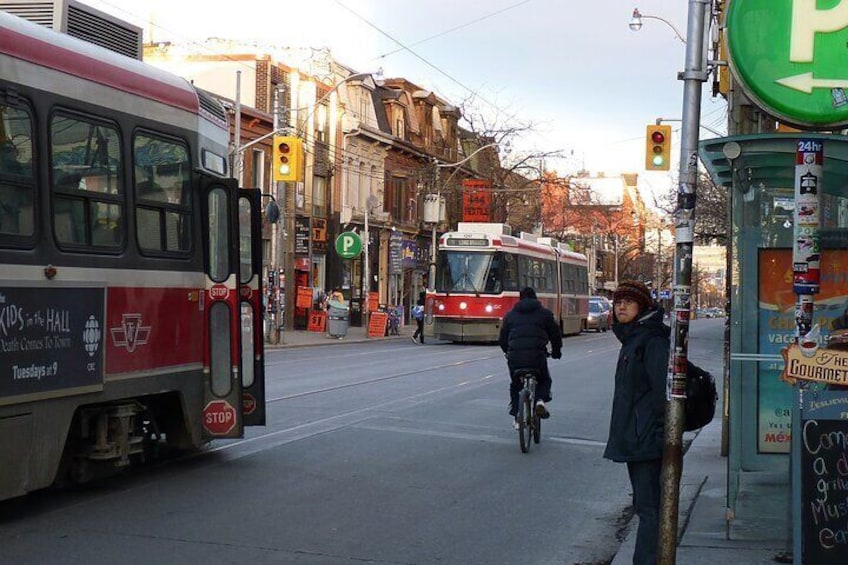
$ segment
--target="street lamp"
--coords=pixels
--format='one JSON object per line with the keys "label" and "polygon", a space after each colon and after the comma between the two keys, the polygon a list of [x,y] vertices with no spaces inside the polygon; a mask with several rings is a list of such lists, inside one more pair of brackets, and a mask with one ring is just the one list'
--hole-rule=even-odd
{"label": "street lamp", "polygon": [[682,35],[672,23],[661,17],[649,15],[643,15],[637,7],[633,11],[632,18],[629,23],[629,28],[633,31],[639,31],[643,24],[641,19],[654,19],[662,22],[672,29],[678,39],[685,45],[686,41]]}
{"label": "street lamp", "polygon": [[[355,73],[344,78],[334,85],[322,96],[312,104],[290,110],[286,110],[282,108],[278,100],[275,106],[273,131],[252,140],[242,146],[237,138],[231,153],[239,158],[246,149],[271,137],[291,129],[289,125],[280,126],[279,121],[279,115],[286,111],[293,111],[310,110],[303,120],[305,122],[311,117],[317,107],[344,84],[352,80],[373,76],[379,80],[383,77],[383,68],[379,68],[375,73],[367,72]],[[275,91],[275,97],[279,97],[279,91]],[[236,117],[240,118],[240,113],[236,113]],[[240,78],[240,71],[237,72]]]}
{"label": "street lamp", "polygon": [[[437,170],[444,168],[455,167],[455,169],[442,184],[438,187],[437,194],[437,200],[441,201],[441,192],[445,189],[456,173],[460,170],[459,166],[467,162],[478,153],[489,148],[497,147],[498,143],[489,143],[478,148],[460,161],[453,163],[436,163]],[[432,222],[431,257],[429,275],[429,288],[431,292],[435,290],[436,246],[436,230],[438,222]]]}
{"label": "street lamp", "polygon": [[370,276],[370,269],[369,246],[370,242],[369,223],[369,211],[378,206],[379,200],[374,194],[367,196],[364,214],[363,268],[363,284],[362,293],[364,320],[364,326],[367,330],[370,318],[370,314],[368,296],[371,286]]}

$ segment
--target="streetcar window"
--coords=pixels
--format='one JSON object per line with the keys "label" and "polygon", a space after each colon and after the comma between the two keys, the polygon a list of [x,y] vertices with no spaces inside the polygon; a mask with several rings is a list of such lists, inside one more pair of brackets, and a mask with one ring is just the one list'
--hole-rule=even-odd
{"label": "streetcar window", "polygon": [[134,185],[136,202],[136,232],[139,246],[146,254],[183,253],[190,250],[191,217],[190,162],[187,149],[184,144],[147,135],[139,134],[134,137],[133,148]]}
{"label": "streetcar window", "polygon": [[223,397],[229,394],[232,386],[230,376],[231,367],[230,344],[231,333],[230,326],[230,310],[225,302],[216,302],[211,305],[209,313],[210,381],[212,391],[216,396]]}
{"label": "streetcar window", "polygon": [[239,282],[244,283],[249,282],[253,275],[252,238],[251,213],[252,207],[249,198],[239,198],[239,253],[240,271]]}
{"label": "streetcar window", "polygon": [[54,232],[60,244],[109,248],[119,248],[123,242],[124,210],[120,139],[117,129],[109,125],[81,118],[56,114],[53,118],[50,126]]}
{"label": "streetcar window", "polygon": [[437,263],[436,290],[444,292],[473,292],[478,293],[482,292],[486,286],[486,280],[493,253],[482,252],[440,251]]}
{"label": "streetcar window", "polygon": [[221,188],[214,188],[208,193],[209,233],[209,277],[216,282],[222,282],[230,276],[230,262],[228,229],[229,227],[228,200],[226,192]]}
{"label": "streetcar window", "polygon": [[502,253],[496,252],[493,256],[486,278],[486,283],[483,292],[488,293],[500,293],[503,289],[503,264]]}
{"label": "streetcar window", "polygon": [[247,389],[254,384],[256,378],[254,365],[253,361],[254,355],[253,349],[254,345],[254,312],[249,302],[240,302],[241,318],[241,350],[242,386]]}
{"label": "streetcar window", "polygon": [[496,255],[500,254],[502,258],[503,270],[503,277],[502,282],[504,291],[515,291],[519,290],[519,285],[518,262],[515,256],[509,253],[503,252],[498,252]]}
{"label": "streetcar window", "polygon": [[23,236],[33,234],[34,224],[33,197],[34,189],[32,139],[32,120],[29,112],[23,109],[0,105],[0,235]]}

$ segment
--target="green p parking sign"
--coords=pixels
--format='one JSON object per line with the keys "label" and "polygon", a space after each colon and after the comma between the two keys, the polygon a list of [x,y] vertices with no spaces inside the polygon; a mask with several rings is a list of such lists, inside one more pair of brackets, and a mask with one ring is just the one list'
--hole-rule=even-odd
{"label": "green p parking sign", "polygon": [[785,122],[809,129],[832,129],[848,124],[848,12],[848,0],[733,0],[729,5],[726,21],[726,34],[729,63],[736,79],[750,98],[766,111]]}
{"label": "green p parking sign", "polygon": [[356,257],[362,252],[362,242],[358,234],[354,232],[343,232],[335,239],[335,249],[339,256],[344,259],[351,259]]}

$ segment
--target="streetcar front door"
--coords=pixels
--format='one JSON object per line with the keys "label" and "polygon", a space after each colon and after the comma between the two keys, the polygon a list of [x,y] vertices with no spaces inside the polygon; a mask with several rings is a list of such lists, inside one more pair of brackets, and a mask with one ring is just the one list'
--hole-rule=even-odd
{"label": "streetcar front door", "polygon": [[243,437],[243,416],[241,324],[240,273],[240,236],[238,210],[238,188],[235,180],[203,177],[201,185],[202,219],[204,234],[204,268],[206,272],[204,338],[202,431],[204,439]]}
{"label": "streetcar front door", "polygon": [[240,262],[239,281],[240,287],[239,291],[241,323],[242,401],[243,421],[245,426],[265,425],[264,350],[263,319],[264,315],[263,298],[261,219],[261,192],[257,189],[241,189],[239,193],[239,254]]}

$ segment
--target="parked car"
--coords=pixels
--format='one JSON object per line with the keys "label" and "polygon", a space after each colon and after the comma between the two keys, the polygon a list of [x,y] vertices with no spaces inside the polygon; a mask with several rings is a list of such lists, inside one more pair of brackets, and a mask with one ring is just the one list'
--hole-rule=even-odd
{"label": "parked car", "polygon": [[717,318],[725,316],[725,312],[723,309],[716,307],[706,308],[706,318]]}
{"label": "parked car", "polygon": [[606,304],[609,303],[596,298],[589,299],[589,310],[585,329],[589,330],[593,329],[598,332],[606,332],[610,326],[610,315],[611,317],[610,307]]}

